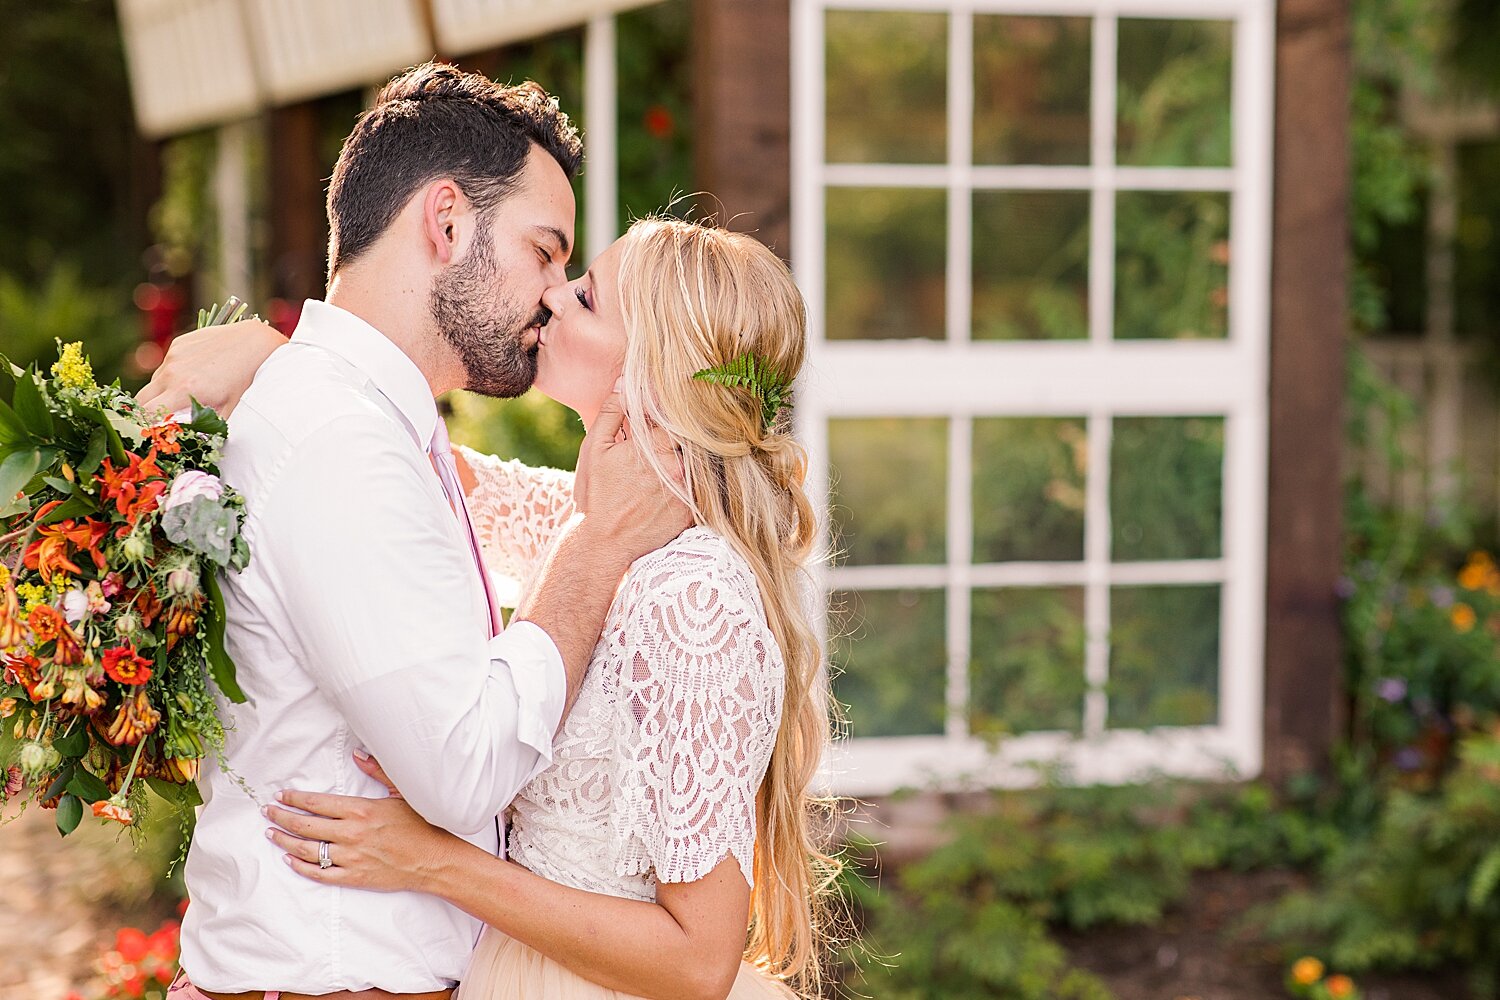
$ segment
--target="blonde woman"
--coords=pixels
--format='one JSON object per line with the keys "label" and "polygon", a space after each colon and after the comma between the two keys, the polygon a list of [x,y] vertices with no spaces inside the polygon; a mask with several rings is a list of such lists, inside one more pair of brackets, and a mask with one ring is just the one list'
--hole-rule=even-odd
{"label": "blonde woman", "polygon": [[[824,851],[810,786],[830,732],[820,653],[803,601],[804,571],[815,540],[814,513],[803,491],[804,453],[788,434],[786,412],[772,413],[753,392],[694,376],[747,356],[789,381],[800,371],[805,347],[805,307],[783,263],[751,237],[678,220],[639,221],[576,282],[551,289],[543,299],[553,316],[542,333],[536,386],[591,422],[618,383],[629,425],[661,427],[676,445],[696,526],[634,564],[619,588],[580,693],[555,740],[552,762],[526,786],[509,810],[509,860],[500,860],[425,822],[398,797],[374,800],[288,790],[269,811],[269,836],[298,874],[336,888],[433,893],[487,924],[459,993],[461,1000],[774,997],[817,990],[824,944],[823,898],[834,863]],[[466,452],[464,477],[491,569],[527,581],[572,513],[572,476]],[[318,842],[326,842],[333,867],[319,868]],[[374,760],[358,766],[385,781]]]}

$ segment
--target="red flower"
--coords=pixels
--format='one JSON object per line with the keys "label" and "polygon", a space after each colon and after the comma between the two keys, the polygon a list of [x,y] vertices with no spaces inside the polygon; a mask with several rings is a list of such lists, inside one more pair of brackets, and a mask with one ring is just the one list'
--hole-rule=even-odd
{"label": "red flower", "polygon": [[134,647],[128,645],[110,648],[103,653],[102,660],[105,673],[116,682],[126,685],[141,685],[146,683],[152,675],[152,661],[140,656]]}
{"label": "red flower", "polygon": [[143,436],[152,443],[153,449],[164,455],[170,455],[179,453],[182,447],[176,442],[182,428],[175,421],[153,427],[143,430]]}
{"label": "red flower", "polygon": [[40,663],[34,656],[27,655],[18,657],[13,657],[6,661],[4,675],[9,683],[19,683],[26,688],[28,696],[33,701],[40,701],[37,690],[42,681]]}
{"label": "red flower", "polygon": [[[127,962],[136,963],[142,960],[149,952],[149,939],[143,930],[131,926],[118,931],[115,949]],[[107,803],[94,803],[95,816],[101,813],[100,806]]]}
{"label": "red flower", "polygon": [[675,129],[675,122],[671,113],[665,106],[658,104],[648,108],[643,117],[643,124],[648,133],[657,139],[663,140],[671,136]]}
{"label": "red flower", "polygon": [[168,486],[163,470],[156,464],[157,450],[154,446],[145,458],[131,453],[128,457],[128,468],[115,470],[110,459],[106,459],[98,478],[102,484],[101,496],[106,502],[113,501],[117,511],[131,525],[135,524],[139,517],[154,510]]}

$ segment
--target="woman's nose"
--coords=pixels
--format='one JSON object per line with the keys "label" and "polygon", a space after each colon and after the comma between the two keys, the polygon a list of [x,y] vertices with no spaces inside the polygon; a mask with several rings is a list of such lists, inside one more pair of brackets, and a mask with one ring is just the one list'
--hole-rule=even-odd
{"label": "woman's nose", "polygon": [[571,296],[571,286],[565,282],[548,287],[544,292],[542,298],[542,304],[548,308],[555,317],[562,315]]}

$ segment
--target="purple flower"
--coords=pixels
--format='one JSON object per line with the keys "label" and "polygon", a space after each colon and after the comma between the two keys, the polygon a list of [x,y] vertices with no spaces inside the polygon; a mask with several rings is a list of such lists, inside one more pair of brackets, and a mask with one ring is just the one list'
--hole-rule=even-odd
{"label": "purple flower", "polygon": [[1400,749],[1395,755],[1393,761],[1398,770],[1409,772],[1417,770],[1423,766],[1423,754],[1415,748],[1407,746]]}
{"label": "purple flower", "polygon": [[1429,593],[1430,599],[1434,607],[1441,609],[1447,609],[1453,605],[1455,598],[1453,589],[1446,586],[1439,585],[1433,587]]}
{"label": "purple flower", "polygon": [[1348,600],[1353,597],[1357,590],[1356,585],[1350,577],[1341,575],[1334,585],[1334,591],[1337,597],[1342,600]]}
{"label": "purple flower", "polygon": [[1401,701],[1407,693],[1407,684],[1404,679],[1397,677],[1387,677],[1381,679],[1376,686],[1377,695],[1383,700],[1389,703],[1395,703]]}

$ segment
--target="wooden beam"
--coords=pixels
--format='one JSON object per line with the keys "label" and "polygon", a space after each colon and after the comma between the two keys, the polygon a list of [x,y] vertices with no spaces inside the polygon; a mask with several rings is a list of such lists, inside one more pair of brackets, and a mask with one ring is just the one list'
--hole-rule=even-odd
{"label": "wooden beam", "polygon": [[726,227],[752,233],[786,259],[790,254],[791,163],[790,159],[791,75],[790,0],[692,0],[692,26],[695,164],[696,186],[710,195],[702,207],[719,212]]}
{"label": "wooden beam", "polygon": [[1348,342],[1350,26],[1348,0],[1280,0],[1277,15],[1270,391],[1265,738],[1265,773],[1273,780],[1328,767],[1330,750],[1345,726],[1341,631],[1335,585],[1342,569],[1342,494],[1343,402]]}
{"label": "wooden beam", "polygon": [[271,110],[270,154],[271,274],[272,294],[297,306],[307,297],[322,298],[325,290],[327,228],[323,178],[330,172],[319,156],[319,108],[316,102],[304,102]]}

